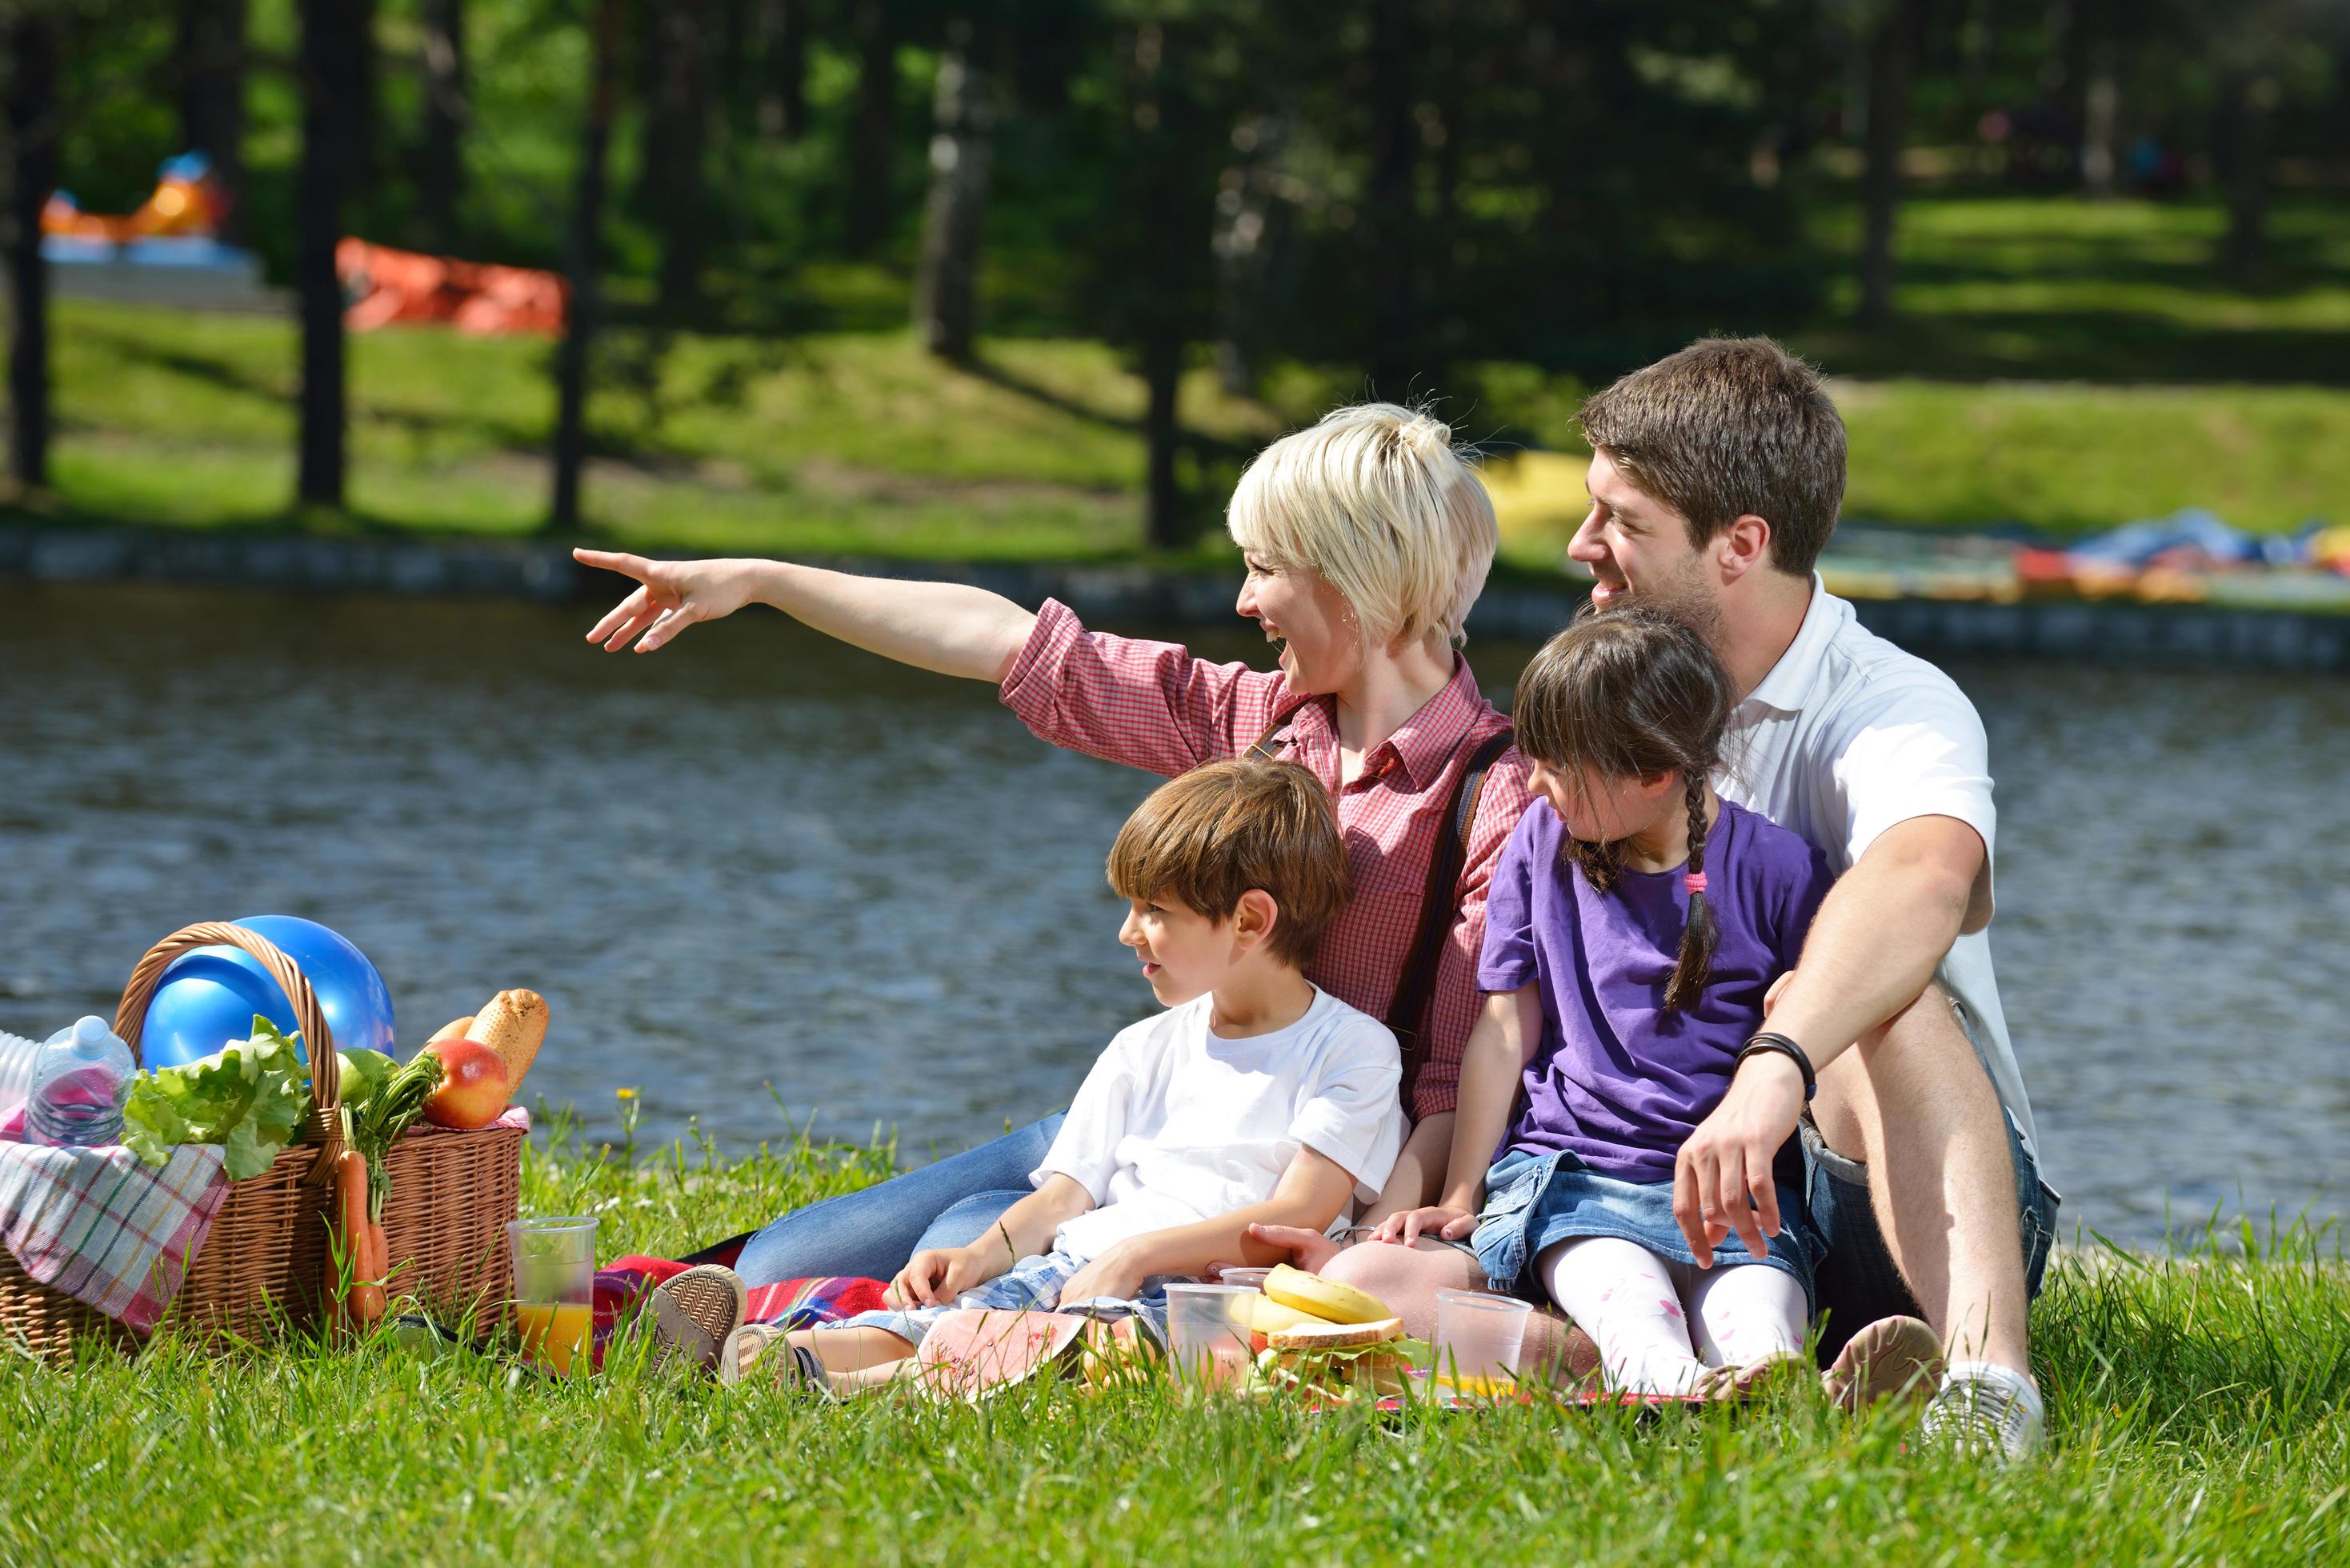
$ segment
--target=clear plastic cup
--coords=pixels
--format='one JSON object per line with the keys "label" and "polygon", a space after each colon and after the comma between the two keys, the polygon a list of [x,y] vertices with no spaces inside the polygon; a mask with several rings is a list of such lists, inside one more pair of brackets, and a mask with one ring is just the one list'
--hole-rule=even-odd
{"label": "clear plastic cup", "polygon": [[1524,1332],[1532,1309],[1528,1303],[1510,1297],[1458,1290],[1438,1291],[1438,1322],[1433,1345],[1432,1375],[1463,1395],[1490,1394],[1514,1382]]}
{"label": "clear plastic cup", "polygon": [[525,1357],[556,1376],[568,1376],[577,1362],[584,1371],[592,1335],[592,1308],[597,1219],[576,1216],[517,1220],[507,1224],[514,1269],[513,1308]]}
{"label": "clear plastic cup", "polygon": [[1223,1269],[1219,1275],[1219,1282],[1231,1285],[1237,1285],[1262,1292],[1265,1281],[1273,1271],[1270,1267],[1243,1267]]}
{"label": "clear plastic cup", "polygon": [[1170,1355],[1177,1376],[1211,1386],[1229,1386],[1242,1380],[1252,1359],[1247,1303],[1259,1293],[1253,1286],[1227,1283],[1202,1284],[1181,1283],[1167,1286]]}

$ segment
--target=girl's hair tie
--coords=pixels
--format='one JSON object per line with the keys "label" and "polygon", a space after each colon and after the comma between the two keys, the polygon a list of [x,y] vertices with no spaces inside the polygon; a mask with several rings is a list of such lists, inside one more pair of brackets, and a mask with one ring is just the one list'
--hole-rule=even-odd
{"label": "girl's hair tie", "polygon": [[1707,887],[1707,876],[1704,872],[1686,873],[1683,879],[1686,892],[1692,895],[1703,893]]}

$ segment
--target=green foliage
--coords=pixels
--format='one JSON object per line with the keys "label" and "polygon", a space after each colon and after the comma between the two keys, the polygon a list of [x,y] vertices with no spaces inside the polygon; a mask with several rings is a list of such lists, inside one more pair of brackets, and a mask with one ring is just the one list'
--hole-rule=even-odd
{"label": "green foliage", "polygon": [[[829,1408],[651,1372],[629,1347],[599,1377],[556,1385],[468,1354],[432,1360],[380,1336],[351,1350],[305,1345],[216,1360],[167,1343],[131,1364],[99,1357],[63,1376],[11,1356],[0,1366],[0,1429],[9,1433],[10,1484],[0,1500],[0,1559],[14,1561],[654,1563],[1067,1561],[1127,1563],[1552,1561],[1617,1563],[2314,1562],[2339,1557],[2350,1494],[2350,1276],[2331,1226],[2226,1234],[2151,1259],[2095,1246],[2061,1255],[2034,1315],[2036,1367],[2052,1412],[2052,1447],[2041,1460],[2006,1470],[1918,1450],[1909,1417],[1841,1418],[1804,1389],[1758,1407],[1645,1420],[1615,1412],[1309,1416],[1290,1404],[1181,1403],[1159,1387],[1087,1397],[1042,1385],[974,1410],[872,1398]],[[673,1251],[884,1173],[890,1152],[794,1144],[733,1164],[687,1147],[629,1164],[565,1144],[527,1157],[525,1211],[599,1214],[599,1252]]]}
{"label": "green foliage", "polygon": [[225,1172],[232,1180],[244,1179],[266,1170],[293,1135],[309,1096],[295,1043],[264,1016],[255,1015],[253,1037],[187,1064],[141,1072],[134,1080],[124,1106],[124,1143],[145,1162],[158,1167],[169,1163],[172,1146],[184,1143],[224,1145]]}

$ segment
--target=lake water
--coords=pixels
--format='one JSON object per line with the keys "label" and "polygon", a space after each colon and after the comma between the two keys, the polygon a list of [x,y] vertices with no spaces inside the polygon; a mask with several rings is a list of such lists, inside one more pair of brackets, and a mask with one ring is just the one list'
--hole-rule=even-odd
{"label": "lake water", "polygon": [[[321,919],[359,944],[387,977],[407,1045],[509,985],[543,991],[556,1023],[528,1088],[616,1137],[616,1088],[639,1087],[650,1137],[700,1127],[733,1149],[804,1127],[851,1139],[894,1128],[907,1160],[953,1148],[1063,1104],[1104,1040],[1152,1004],[1114,933],[1122,909],[1100,877],[1107,845],[1149,779],[1036,743],[983,687],[904,670],[827,643],[763,610],[701,629],[653,658],[608,657],[583,643],[590,607],[315,598],[131,585],[0,588],[0,1029],[42,1036],[84,1012],[110,1012],[131,964],[151,941],[189,920],[279,911]],[[2342,961],[2350,914],[2350,683],[2321,678],[1977,662],[1953,667],[1990,727],[2002,815],[1994,954],[2064,1220],[2140,1242],[2214,1209],[2335,1213],[2350,1188],[2350,971]],[[1480,643],[1471,662],[1498,697],[1530,650]],[[1202,649],[1261,660],[1265,645],[1235,638]]]}

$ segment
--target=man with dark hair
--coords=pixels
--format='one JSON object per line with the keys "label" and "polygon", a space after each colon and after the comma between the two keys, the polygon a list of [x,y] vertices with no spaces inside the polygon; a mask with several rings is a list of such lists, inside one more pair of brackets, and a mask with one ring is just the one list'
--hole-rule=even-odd
{"label": "man with dark hair", "polygon": [[1771,1158],[1801,1126],[1812,1214],[1830,1249],[1818,1280],[1832,1344],[1889,1317],[1924,1315],[1950,1358],[1927,1417],[1929,1428],[2019,1457],[2039,1442],[2044,1419],[2026,1354],[2026,1312],[2052,1241],[2055,1197],[2039,1179],[2031,1115],[1998,999],[1988,945],[1995,821],[1983,730],[1970,702],[1943,672],[1867,632],[1812,571],[1835,524],[1845,482],[1846,432],[1816,372],[1765,338],[1706,339],[1620,380],[1588,401],[1581,419],[1594,452],[1586,481],[1593,504],[1568,552],[1594,574],[1596,604],[1651,596],[1705,613],[1740,692],[1725,794],[1817,844],[1841,875],[1771,1006],[1766,1047],[1744,1054],[1727,1096],[1683,1146],[1677,1166],[1676,1211],[1697,1255],[1742,1241],[1756,1257],[1775,1211]]}

